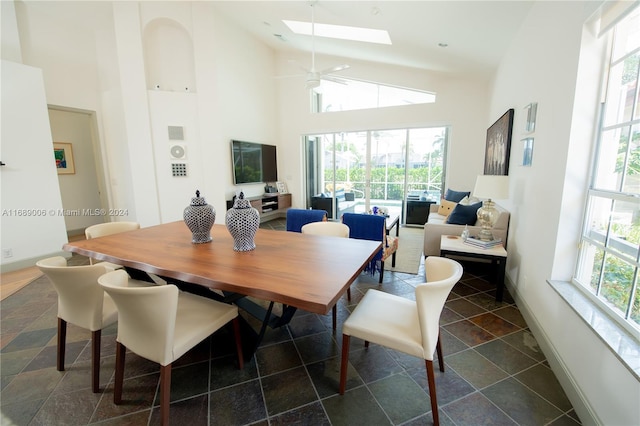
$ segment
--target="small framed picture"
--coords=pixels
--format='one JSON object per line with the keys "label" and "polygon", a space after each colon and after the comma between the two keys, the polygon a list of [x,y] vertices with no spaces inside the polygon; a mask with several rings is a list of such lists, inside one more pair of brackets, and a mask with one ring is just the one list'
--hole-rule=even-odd
{"label": "small framed picture", "polygon": [[54,142],[54,156],[57,172],[59,174],[75,174],[74,158],[73,157],[72,144],[70,143]]}
{"label": "small framed picture", "polygon": [[287,187],[285,182],[276,182],[276,186],[278,191],[278,193],[284,194],[288,193]]}
{"label": "small framed picture", "polygon": [[527,133],[531,133],[535,131],[536,122],[537,108],[537,103],[531,103],[525,107],[526,116],[525,131]]}
{"label": "small framed picture", "polygon": [[534,138],[530,137],[532,138],[526,138],[522,140],[523,144],[523,160],[522,165],[525,166],[531,166],[532,164],[533,148]]}

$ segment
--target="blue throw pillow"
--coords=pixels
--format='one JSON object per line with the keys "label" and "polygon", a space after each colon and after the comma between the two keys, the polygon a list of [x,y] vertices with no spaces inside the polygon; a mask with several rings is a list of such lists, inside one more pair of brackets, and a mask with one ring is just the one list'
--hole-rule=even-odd
{"label": "blue throw pillow", "polygon": [[478,203],[470,205],[465,205],[457,204],[453,211],[449,215],[447,219],[447,224],[470,225],[474,225],[477,220],[477,210],[482,206],[482,202],[478,202]]}
{"label": "blue throw pillow", "polygon": [[447,191],[445,195],[445,200],[454,202],[459,203],[464,197],[469,196],[470,196],[470,192],[455,191],[450,189],[447,189]]}

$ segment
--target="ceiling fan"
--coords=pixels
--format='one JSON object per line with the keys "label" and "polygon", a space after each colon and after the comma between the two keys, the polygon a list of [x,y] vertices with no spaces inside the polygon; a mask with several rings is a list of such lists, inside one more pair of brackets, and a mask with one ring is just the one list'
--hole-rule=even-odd
{"label": "ceiling fan", "polygon": [[322,79],[342,84],[346,84],[344,81],[334,77],[331,74],[350,68],[349,65],[345,64],[339,65],[319,71],[315,67],[315,24],[314,7],[317,1],[310,1],[310,5],[312,9],[311,36],[312,46],[311,67],[308,69],[303,67],[303,70],[306,71],[306,89],[313,89],[319,87]]}

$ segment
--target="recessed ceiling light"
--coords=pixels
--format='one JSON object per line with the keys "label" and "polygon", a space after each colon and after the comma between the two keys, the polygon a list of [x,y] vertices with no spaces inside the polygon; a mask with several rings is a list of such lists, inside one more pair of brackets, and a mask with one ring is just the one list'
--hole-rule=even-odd
{"label": "recessed ceiling light", "polygon": [[[314,26],[314,32],[316,36],[374,43],[391,45],[392,44],[387,30],[380,30],[365,28],[316,23]],[[296,21],[282,20],[295,34],[312,35],[312,26],[311,22]]]}

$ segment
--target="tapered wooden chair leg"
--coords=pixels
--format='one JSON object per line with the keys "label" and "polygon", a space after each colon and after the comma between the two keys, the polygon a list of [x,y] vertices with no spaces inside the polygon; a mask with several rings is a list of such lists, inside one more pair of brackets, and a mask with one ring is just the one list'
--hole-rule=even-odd
{"label": "tapered wooden chair leg", "polygon": [[117,341],[116,348],[116,359],[115,374],[114,397],[114,404],[118,405],[122,402],[122,398],[124,375],[124,369],[125,361],[126,347]]}
{"label": "tapered wooden chair leg", "polygon": [[169,426],[170,393],[171,383],[171,369],[172,365],[170,364],[164,366],[160,366],[160,399],[161,421],[161,426]]}
{"label": "tapered wooden chair leg", "polygon": [[435,381],[435,377],[433,367],[433,362],[425,359],[426,365],[427,375],[431,405],[433,421],[435,426],[439,426],[439,417],[437,401],[436,392]]}
{"label": "tapered wooden chair leg", "polygon": [[333,309],[332,310],[332,323],[333,331],[336,331],[337,323],[337,305],[334,305]]}
{"label": "tapered wooden chair leg", "polygon": [[443,355],[440,337],[438,334],[438,338],[436,348],[438,359],[440,370],[442,372],[446,371],[445,370]]}
{"label": "tapered wooden chair leg", "polygon": [[341,363],[340,376],[340,382],[339,391],[340,395],[343,395],[345,391],[346,385],[347,372],[349,352],[350,339],[350,335],[343,334],[342,351]]}
{"label": "tapered wooden chair leg", "polygon": [[239,369],[243,369],[244,363],[244,354],[243,354],[241,337],[239,317],[237,317],[231,322],[233,323],[234,335],[235,340],[238,359]]}
{"label": "tapered wooden chair leg", "polygon": [[66,342],[66,338],[67,322],[59,317],[58,320],[58,325],[57,348],[57,371],[64,371],[65,356]]}
{"label": "tapered wooden chair leg", "polygon": [[99,377],[100,371],[101,335],[101,330],[97,330],[92,332],[92,389],[94,393],[99,393]]}

